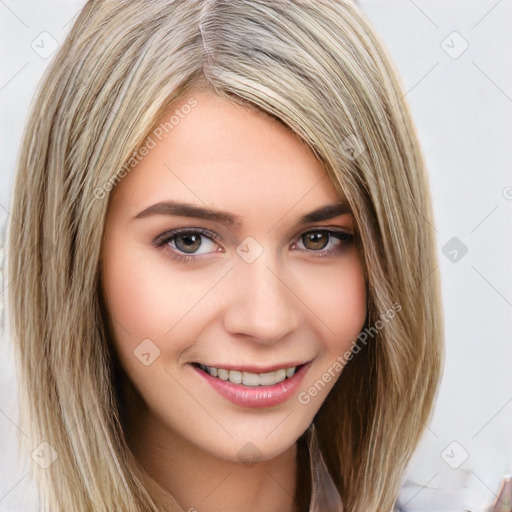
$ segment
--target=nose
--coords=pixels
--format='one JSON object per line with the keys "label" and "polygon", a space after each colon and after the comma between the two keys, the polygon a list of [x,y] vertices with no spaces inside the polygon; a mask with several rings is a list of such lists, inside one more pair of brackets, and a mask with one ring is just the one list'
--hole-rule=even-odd
{"label": "nose", "polygon": [[293,290],[291,283],[286,283],[282,271],[274,270],[280,266],[272,264],[265,251],[254,262],[248,263],[240,259],[236,263],[227,284],[229,299],[224,316],[224,329],[234,335],[245,335],[257,343],[269,345],[277,342],[296,330],[299,324],[298,299]]}

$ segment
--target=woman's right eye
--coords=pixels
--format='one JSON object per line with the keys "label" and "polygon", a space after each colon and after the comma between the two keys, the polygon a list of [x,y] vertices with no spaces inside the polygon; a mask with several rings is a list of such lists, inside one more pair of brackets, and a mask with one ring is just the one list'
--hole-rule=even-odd
{"label": "woman's right eye", "polygon": [[[208,230],[200,229],[184,229],[182,228],[163,233],[154,241],[154,245],[161,248],[169,253],[170,257],[182,261],[189,261],[201,255],[219,251],[212,248],[217,244],[213,241],[218,239],[217,235]],[[202,252],[198,252],[199,249],[206,249]]]}

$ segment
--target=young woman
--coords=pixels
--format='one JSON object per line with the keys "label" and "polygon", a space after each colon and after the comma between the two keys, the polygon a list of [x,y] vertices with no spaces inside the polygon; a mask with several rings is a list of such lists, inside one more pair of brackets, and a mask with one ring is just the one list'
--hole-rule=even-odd
{"label": "young woman", "polygon": [[377,512],[394,510],[404,469],[421,436],[433,406],[442,364],[442,318],[428,182],[422,156],[397,77],[371,27],[351,2],[339,0],[159,0],[89,0],[44,76],[30,115],[19,156],[9,237],[9,302],[20,380],[20,427],[30,436],[22,448],[32,456],[44,511],[190,511],[326,511]]}

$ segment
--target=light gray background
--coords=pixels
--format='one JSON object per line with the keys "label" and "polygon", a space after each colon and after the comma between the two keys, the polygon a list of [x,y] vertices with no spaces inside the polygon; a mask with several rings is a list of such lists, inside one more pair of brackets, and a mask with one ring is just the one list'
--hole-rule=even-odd
{"label": "light gray background", "polygon": [[[512,470],[512,282],[512,181],[511,130],[512,96],[511,36],[512,0],[361,0],[361,6],[376,28],[400,72],[428,165],[434,206],[446,325],[446,364],[436,408],[420,445],[406,473],[407,483],[401,495],[408,511],[484,511],[494,499],[501,479]],[[70,27],[70,22],[84,2],[68,0],[29,1],[0,0],[1,53],[0,80],[1,137],[0,206],[0,230],[8,215],[14,164],[27,111],[38,80],[51,58],[36,52],[51,48],[51,36],[60,45]],[[38,510],[37,492],[28,474],[28,461],[17,458],[17,413],[16,384],[12,347],[5,331],[0,346],[0,512],[34,512]],[[464,256],[461,243],[468,249]]]}

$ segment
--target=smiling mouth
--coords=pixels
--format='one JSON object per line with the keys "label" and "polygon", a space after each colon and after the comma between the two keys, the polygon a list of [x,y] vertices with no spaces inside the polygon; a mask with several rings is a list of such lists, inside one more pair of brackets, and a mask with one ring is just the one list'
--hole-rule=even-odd
{"label": "smiling mouth", "polygon": [[222,368],[218,368],[198,363],[193,363],[193,365],[209,375],[223,381],[228,381],[234,384],[239,384],[249,387],[268,386],[272,386],[292,377],[304,364],[264,373],[256,373],[238,370],[230,370]]}

